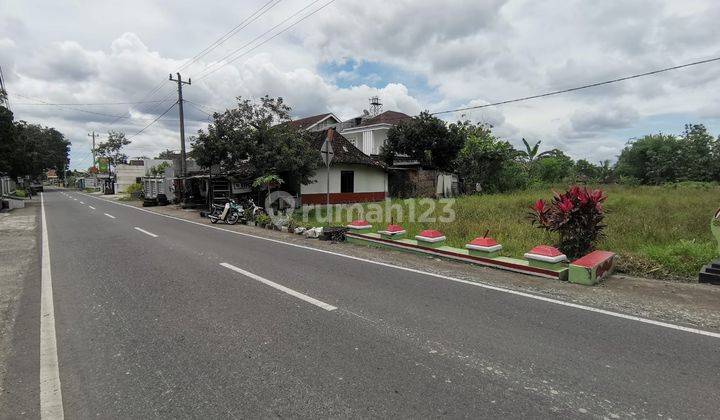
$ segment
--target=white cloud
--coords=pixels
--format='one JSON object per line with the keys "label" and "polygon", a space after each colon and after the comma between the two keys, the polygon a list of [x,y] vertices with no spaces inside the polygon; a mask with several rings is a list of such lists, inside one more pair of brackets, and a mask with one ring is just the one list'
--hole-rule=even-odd
{"label": "white cloud", "polygon": [[[718,55],[720,4],[713,0],[627,0],[620,2],[505,0],[450,0],[441,4],[406,0],[392,1],[336,2],[287,33],[201,81],[197,78],[203,69],[308,3],[304,0],[287,0],[183,73],[184,77],[193,76],[193,84],[185,88],[186,99],[220,110],[235,103],[235,97],[283,96],[299,116],[330,110],[346,118],[359,114],[373,95],[381,96],[385,107],[413,114],[423,109],[437,110],[493,102],[604,80]],[[174,98],[174,86],[166,76],[265,2],[254,0],[237,8],[237,3],[224,0],[199,8],[189,1],[128,0],[122,7],[103,2],[61,4],[47,1],[40,6],[17,0],[3,2],[0,8],[0,53],[9,91],[56,102],[101,102],[138,100],[157,85],[161,88],[151,99]],[[467,112],[468,118],[493,124],[497,134],[519,145],[521,137],[542,141],[544,147],[562,147],[575,157],[589,157],[595,160],[616,155],[629,136],[654,132],[665,126],[662,117],[672,115],[674,120],[717,121],[720,117],[715,93],[720,87],[720,64],[711,64],[555,97]],[[138,119],[109,125],[113,119],[64,109],[19,105],[27,100],[14,99],[16,117],[59,127],[78,146],[87,147],[86,131],[118,128],[133,134],[171,104],[94,107],[85,109],[111,114],[131,114]],[[173,109],[167,117],[134,140],[132,153],[152,153],[177,144],[177,117]],[[188,132],[192,134],[208,120],[205,114],[188,105]],[[321,72],[323,64],[355,62],[355,67],[328,76]],[[362,73],[362,62],[371,62],[397,71]],[[461,117],[450,113],[448,120]]]}

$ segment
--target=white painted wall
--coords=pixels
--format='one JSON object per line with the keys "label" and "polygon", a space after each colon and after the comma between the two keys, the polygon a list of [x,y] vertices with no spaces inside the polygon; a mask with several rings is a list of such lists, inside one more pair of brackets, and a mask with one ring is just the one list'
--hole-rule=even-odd
{"label": "white painted wall", "polygon": [[376,155],[380,153],[381,149],[385,144],[388,136],[389,128],[382,128],[373,131],[373,143],[372,154]]}
{"label": "white painted wall", "polygon": [[373,133],[372,129],[367,131],[363,131],[362,133],[363,139],[362,144],[362,149],[361,149],[364,154],[369,155],[371,154],[373,142]]}
{"label": "white painted wall", "polygon": [[[341,171],[350,170],[354,171],[354,192],[358,193],[363,192],[387,192],[387,174],[383,169],[379,168],[362,165],[331,165],[330,172],[330,193],[341,193]],[[301,185],[301,194],[315,194],[326,193],[326,168],[321,167],[312,178],[314,182],[308,185]]]}
{"label": "white painted wall", "polygon": [[364,153],[368,155],[375,155],[379,154],[382,147],[386,141],[389,128],[385,127],[378,128],[372,128],[362,131],[346,133],[340,133],[350,141],[359,149]]}
{"label": "white painted wall", "polygon": [[116,193],[124,192],[126,188],[135,182],[137,178],[141,178],[145,176],[145,166],[135,165],[117,165],[115,168],[116,181],[115,182],[115,189]]}

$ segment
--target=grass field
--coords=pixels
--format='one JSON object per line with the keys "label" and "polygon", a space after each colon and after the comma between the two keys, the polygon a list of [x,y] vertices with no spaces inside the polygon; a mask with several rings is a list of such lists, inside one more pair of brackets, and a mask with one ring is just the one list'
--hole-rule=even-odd
{"label": "grass field", "polygon": [[[699,269],[717,255],[717,245],[710,233],[710,219],[720,205],[720,186],[689,183],[665,186],[648,186],[632,187],[616,185],[600,186],[608,196],[606,203],[606,238],[598,244],[598,248],[614,251],[620,255],[618,271],[638,276],[688,281],[696,281]],[[412,236],[424,229],[438,229],[448,237],[448,245],[460,247],[486,231],[504,246],[503,255],[519,257],[537,244],[554,244],[557,238],[531,226],[527,218],[528,208],[538,198],[551,199],[552,190],[544,187],[505,194],[468,196],[457,198],[453,207],[456,213],[456,220],[446,223],[439,221],[423,223],[408,223],[408,208],[414,205],[416,216],[430,207],[429,203],[416,200],[393,200],[391,204],[403,207],[403,225]],[[385,215],[370,211],[369,205],[364,205],[365,217],[377,227],[385,227]],[[357,207],[351,217],[347,214],[350,208],[345,207],[340,216],[342,221],[357,219]],[[310,210],[308,225],[315,225],[315,210]],[[439,217],[443,214],[443,206],[438,204],[434,214]],[[397,210],[392,210],[393,220],[398,223]],[[303,217],[296,212],[295,219],[299,221]],[[565,186],[555,186],[559,190]]]}

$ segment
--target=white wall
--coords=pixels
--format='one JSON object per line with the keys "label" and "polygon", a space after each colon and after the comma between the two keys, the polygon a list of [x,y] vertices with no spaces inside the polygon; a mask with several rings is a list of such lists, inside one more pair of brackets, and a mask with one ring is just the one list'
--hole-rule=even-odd
{"label": "white wall", "polygon": [[118,193],[125,191],[127,187],[136,182],[136,178],[141,178],[145,176],[145,166],[135,165],[118,165],[115,168],[116,181],[115,179],[115,191]]}
{"label": "white wall", "polygon": [[380,128],[368,129],[360,132],[344,133],[340,133],[350,141],[359,149],[364,153],[368,155],[376,155],[380,153],[381,147],[385,144],[389,128],[384,127]]}
{"label": "white wall", "polygon": [[373,131],[373,145],[372,154],[376,155],[380,153],[382,146],[384,146],[388,136],[389,128],[383,128]]}
{"label": "white wall", "polygon": [[[330,193],[341,193],[341,171],[350,170],[354,171],[354,192],[387,192],[387,173],[381,168],[372,167],[363,165],[331,165],[330,172]],[[326,168],[321,166],[311,180],[316,182],[306,185],[301,185],[301,194],[313,194],[326,193]]]}

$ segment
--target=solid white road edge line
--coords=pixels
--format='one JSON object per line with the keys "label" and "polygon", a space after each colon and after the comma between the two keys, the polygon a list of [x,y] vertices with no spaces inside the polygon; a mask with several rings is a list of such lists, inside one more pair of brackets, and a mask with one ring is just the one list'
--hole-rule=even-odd
{"label": "solid white road edge line", "polygon": [[395,265],[331,251],[319,249],[312,247],[259,236],[241,232],[234,231],[173,216],[154,212],[146,209],[136,207],[126,204],[91,196],[97,199],[151,214],[184,222],[243,236],[314,251],[387,267],[451,281],[524,297],[555,304],[587,311],[662,327],[711,337],[720,339],[720,333],[712,332],[654,320],[573,303],[501,287],[491,285],[477,281],[470,281],[443,275]]}
{"label": "solid white road edge line", "polygon": [[156,238],[159,236],[143,229],[138,227],[134,227],[134,229],[145,234],[150,236]]}
{"label": "solid white road edge line", "polygon": [[89,208],[93,210],[97,209],[96,208],[92,206],[88,205]]}
{"label": "solid white road edge line", "polygon": [[239,273],[288,294],[319,307],[328,311],[332,311],[337,309],[337,307],[333,306],[284,286],[247,271],[227,263],[220,263],[220,265],[224,267]]}
{"label": "solid white road edge line", "polygon": [[115,219],[116,217],[107,213],[104,213],[104,215],[110,218]]}
{"label": "solid white road edge line", "polygon": [[51,272],[48,235],[43,193],[41,193],[41,217],[42,239],[41,299],[40,338],[40,419],[64,419],[64,414],[58,360]]}

